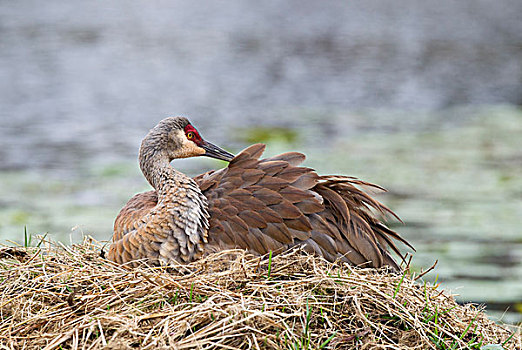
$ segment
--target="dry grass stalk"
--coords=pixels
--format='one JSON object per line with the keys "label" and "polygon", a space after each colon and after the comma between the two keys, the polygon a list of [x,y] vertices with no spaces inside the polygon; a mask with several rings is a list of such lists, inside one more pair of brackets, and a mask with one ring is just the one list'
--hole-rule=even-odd
{"label": "dry grass stalk", "polygon": [[166,268],[146,267],[131,269],[116,265],[100,256],[101,243],[88,238],[81,245],[65,246],[58,243],[44,242],[40,248],[4,248],[0,253],[0,341],[4,349],[98,349],[155,348],[196,349],[276,348],[289,349],[321,348],[370,349],[477,349],[486,344],[504,344],[504,349],[521,349],[521,335],[489,320],[480,309],[472,305],[458,305],[453,297],[433,286],[413,281],[416,276],[397,276],[369,269],[360,269],[332,264],[318,258],[293,251],[270,259],[254,257],[242,251],[225,251],[192,264]]}

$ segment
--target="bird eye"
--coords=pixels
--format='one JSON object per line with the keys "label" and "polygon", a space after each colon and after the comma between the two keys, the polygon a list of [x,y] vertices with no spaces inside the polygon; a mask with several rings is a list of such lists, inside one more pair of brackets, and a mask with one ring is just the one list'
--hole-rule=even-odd
{"label": "bird eye", "polygon": [[193,132],[188,132],[186,135],[189,140],[190,140],[194,139],[194,135],[195,136]]}

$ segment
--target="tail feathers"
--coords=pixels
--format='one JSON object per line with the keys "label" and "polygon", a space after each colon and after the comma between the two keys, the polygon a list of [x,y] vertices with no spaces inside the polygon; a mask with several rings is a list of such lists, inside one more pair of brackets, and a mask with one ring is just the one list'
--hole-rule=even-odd
{"label": "tail feathers", "polygon": [[353,177],[334,175],[322,176],[320,178],[323,182],[320,183],[338,192],[344,199],[344,200],[353,205],[358,206],[364,205],[366,208],[376,210],[383,216],[390,215],[402,223],[402,221],[393,211],[383,204],[371,197],[370,195],[355,186],[377,189],[380,191],[387,192],[384,188],[375,184],[363,181]]}
{"label": "tail feathers", "polygon": [[358,187],[369,187],[384,191],[382,187],[350,177],[340,176],[321,176],[319,183],[312,189],[323,198],[325,205],[325,212],[322,216],[327,215],[328,220],[332,221],[341,230],[345,240],[355,251],[367,261],[371,261],[371,266],[377,267],[387,265],[398,271],[400,268],[387,250],[387,246],[405,261],[405,257],[396,246],[394,240],[399,241],[414,249],[407,241],[394,231],[385,226],[375,217],[373,212],[377,212],[384,217],[390,215],[400,220],[398,216],[390,209],[371,197]]}
{"label": "tail feathers", "polygon": [[[411,249],[414,251],[416,251],[414,247],[405,239],[402,237],[396,232],[392,230],[380,222],[375,225],[377,226],[379,230],[383,232],[382,236],[387,237],[389,240],[389,236],[390,236],[406,245]],[[398,249],[394,246],[394,251],[399,254]]]}

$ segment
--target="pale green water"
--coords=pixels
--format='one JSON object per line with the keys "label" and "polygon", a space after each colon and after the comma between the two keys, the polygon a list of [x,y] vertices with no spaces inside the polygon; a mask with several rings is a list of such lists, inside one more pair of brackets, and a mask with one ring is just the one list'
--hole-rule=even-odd
{"label": "pale green water", "polygon": [[[379,198],[401,216],[406,225],[393,224],[417,249],[413,259],[414,269],[426,268],[438,259],[438,266],[427,278],[436,279],[460,295],[459,300],[489,303],[496,318],[509,306],[510,311],[503,319],[510,322],[520,321],[522,305],[522,111],[511,107],[491,107],[467,111],[451,110],[432,115],[397,113],[391,118],[389,113],[376,112],[349,113],[333,112],[327,115],[306,111],[291,111],[299,121],[290,129],[269,133],[257,128],[235,128],[227,134],[234,143],[229,149],[237,152],[244,144],[244,139],[268,141],[267,156],[289,150],[302,150],[308,158],[305,164],[323,173],[349,174],[385,187],[391,192]],[[127,199],[135,193],[149,188],[142,176],[134,159],[121,159],[82,165],[63,173],[25,170],[0,172],[0,238],[22,242],[25,224],[29,233],[49,232],[50,237],[67,242],[80,240],[83,233],[104,240],[110,239],[113,219]],[[224,163],[206,159],[175,161],[174,167],[193,175],[209,168],[222,167]]]}

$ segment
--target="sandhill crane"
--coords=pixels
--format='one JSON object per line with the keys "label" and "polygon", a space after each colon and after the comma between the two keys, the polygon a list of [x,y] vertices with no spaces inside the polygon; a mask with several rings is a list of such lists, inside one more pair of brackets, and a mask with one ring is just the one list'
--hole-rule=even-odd
{"label": "sandhill crane", "polygon": [[[390,214],[398,218],[392,211],[359,188],[364,187],[383,188],[351,177],[327,175],[321,177],[312,169],[300,166],[306,157],[301,153],[290,152],[264,159],[259,159],[265,148],[264,144],[255,144],[245,149],[236,156],[204,140],[185,117],[170,117],[163,120],[149,132],[142,142],[139,155],[139,165],[145,177],[154,189],[132,197],[120,212],[115,221],[113,239],[108,252],[108,258],[118,263],[136,265],[136,260],[144,259],[152,264],[167,264],[175,262],[190,262],[210,253],[232,248],[243,248],[254,254],[277,253],[296,246],[302,246],[305,251],[321,256],[330,261],[340,260],[356,265],[375,267],[389,266],[395,270],[401,270],[388,251],[388,247],[403,258],[393,239],[412,247],[406,240],[380,222],[372,211],[383,215]],[[175,159],[195,156],[206,156],[230,162],[227,167],[191,178],[173,168],[170,163]]]}

